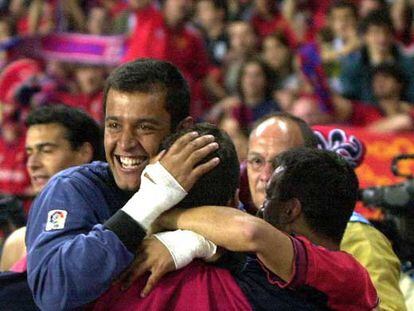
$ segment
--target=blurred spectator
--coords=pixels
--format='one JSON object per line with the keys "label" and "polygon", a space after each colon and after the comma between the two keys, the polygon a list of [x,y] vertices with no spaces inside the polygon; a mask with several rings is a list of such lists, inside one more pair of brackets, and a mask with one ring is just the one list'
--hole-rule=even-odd
{"label": "blurred spectator", "polygon": [[88,113],[93,119],[99,123],[103,122],[103,102],[102,104],[104,82],[106,77],[106,69],[104,66],[94,65],[80,64],[75,66],[74,71],[74,77],[76,84],[76,88],[73,90],[53,93],[49,99],[66,104],[72,107],[79,108]]}
{"label": "blurred spectator", "polygon": [[[217,122],[217,117],[224,124],[229,125],[231,129],[236,128],[241,133],[247,134],[247,129],[251,126],[253,122],[269,113],[280,110],[278,105],[272,98],[275,76],[273,71],[259,58],[252,58],[244,62],[240,71],[237,84],[238,96],[228,97],[216,104],[214,108],[208,113],[207,119],[213,122]],[[233,131],[228,131],[229,135]],[[235,121],[238,125],[234,125]]]}
{"label": "blurred spectator", "polygon": [[9,4],[9,13],[16,21],[17,33],[22,36],[26,35],[45,34],[49,33],[55,29],[55,13],[57,2],[50,0],[35,0],[31,1],[17,0],[11,0]]}
{"label": "blurred spectator", "polygon": [[187,23],[192,7],[192,2],[185,0],[166,0],[162,2],[161,12],[151,4],[143,6],[139,5],[135,11],[136,23],[134,31],[130,38],[129,45],[123,61],[128,61],[140,58],[146,57],[169,61],[177,66],[185,76],[192,90],[192,96],[191,115],[196,118],[199,117],[208,106],[207,99],[207,94],[219,99],[225,96],[224,90],[209,73],[210,66],[207,51],[199,33]]}
{"label": "blurred spectator", "polygon": [[227,10],[225,0],[199,0],[196,5],[196,14],[195,18],[197,25],[201,28],[204,39],[211,62],[218,66],[222,63],[223,59],[227,52],[229,47],[229,42],[227,33],[225,30],[226,12]]}
{"label": "blurred spectator", "polygon": [[87,33],[95,35],[103,35],[108,34],[111,27],[110,19],[108,13],[105,8],[97,6],[96,6],[92,8],[91,8],[88,14],[87,21],[87,25],[86,27]]}
{"label": "blurred spectator", "polygon": [[242,67],[238,79],[238,93],[240,97],[242,105],[246,106],[253,122],[271,112],[278,111],[279,108],[272,98],[272,93],[275,83],[275,78],[274,73],[263,61],[258,58],[254,58],[246,61]]}
{"label": "blurred spectator", "polygon": [[362,21],[361,28],[364,45],[355,57],[347,57],[341,66],[343,68],[340,79],[343,96],[351,99],[360,100],[377,105],[373,92],[372,85],[372,71],[373,67],[384,63],[390,63],[399,66],[406,76],[408,80],[408,84],[403,97],[407,101],[414,102],[414,65],[413,61],[405,56],[396,45],[391,21],[387,12],[379,11],[373,11]]}
{"label": "blurred spectator", "polygon": [[15,38],[16,32],[15,24],[14,20],[9,17],[5,16],[1,16],[0,19],[0,70],[4,67],[10,59],[11,54],[10,47],[12,47],[17,40],[16,36]]}
{"label": "blurred spectator", "polygon": [[[26,219],[23,208],[22,202],[14,196],[10,196],[0,195],[0,255],[1,257],[3,246],[3,241],[13,232],[17,229],[25,225]],[[0,262],[0,271],[3,271],[2,267]]]}
{"label": "blurred spectator", "polygon": [[228,24],[228,30],[230,41],[230,48],[224,60],[224,84],[229,94],[236,94],[237,90],[237,81],[240,69],[244,61],[256,54],[257,50],[258,39],[252,27],[249,23],[242,21],[236,21]]}
{"label": "blurred spectator", "polygon": [[279,11],[277,7],[277,2],[270,0],[254,0],[253,14],[250,21],[255,31],[258,35],[260,39],[263,39],[265,36],[275,32],[281,32],[286,37],[289,44],[292,47],[296,46],[297,40],[295,34],[291,28],[288,21],[284,17]]}
{"label": "blurred spectator", "polygon": [[351,2],[342,0],[333,3],[329,9],[328,15],[329,27],[333,35],[333,40],[329,46],[322,46],[321,55],[323,62],[329,62],[336,61],[345,56],[359,49],[360,47],[360,40],[357,32],[358,14],[356,6]]}
{"label": "blurred spectator", "polygon": [[363,126],[372,131],[379,132],[401,131],[414,129],[414,124],[413,115],[414,109],[412,105],[402,100],[402,95],[407,84],[404,76],[397,66],[393,65],[384,64],[374,68],[372,86],[375,97],[378,103],[378,107],[371,106],[357,101],[353,101],[337,96],[333,96],[334,112],[332,116],[322,112],[314,96],[304,96],[298,99],[294,104],[291,112],[296,116],[300,117],[310,124],[343,123],[354,126]]}
{"label": "blurred spectator", "polygon": [[364,18],[369,15],[372,11],[388,10],[387,1],[385,0],[359,0],[359,4],[358,8],[359,8],[358,12],[360,17]]}
{"label": "blurred spectator", "polygon": [[279,33],[275,33],[265,37],[262,44],[262,55],[263,59],[270,68],[276,73],[278,81],[277,87],[281,89],[296,89],[298,86],[298,79],[294,70],[294,51],[289,47],[288,42],[286,38],[283,34]]}

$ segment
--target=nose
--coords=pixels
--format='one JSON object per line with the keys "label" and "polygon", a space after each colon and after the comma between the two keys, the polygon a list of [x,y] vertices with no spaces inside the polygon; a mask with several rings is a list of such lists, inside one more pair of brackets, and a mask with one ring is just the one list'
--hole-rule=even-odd
{"label": "nose", "polygon": [[122,132],[119,144],[122,149],[122,150],[127,151],[135,148],[139,143],[138,138],[130,129],[127,128],[122,131]]}
{"label": "nose", "polygon": [[260,173],[260,177],[259,177],[261,181],[267,183],[270,179],[272,175],[273,171],[273,167],[271,163],[270,162],[266,162],[263,167]]}
{"label": "nose", "polygon": [[41,163],[40,155],[36,152],[35,152],[27,156],[27,166],[28,170],[33,171],[34,171],[38,169],[42,166],[42,161]]}

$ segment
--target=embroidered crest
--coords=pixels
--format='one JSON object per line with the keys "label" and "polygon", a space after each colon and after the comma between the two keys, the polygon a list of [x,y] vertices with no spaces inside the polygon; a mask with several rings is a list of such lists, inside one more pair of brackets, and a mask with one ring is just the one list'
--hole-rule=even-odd
{"label": "embroidered crest", "polygon": [[47,231],[63,229],[64,228],[67,215],[67,211],[63,210],[52,210],[48,212],[48,214],[47,221],[45,229]]}

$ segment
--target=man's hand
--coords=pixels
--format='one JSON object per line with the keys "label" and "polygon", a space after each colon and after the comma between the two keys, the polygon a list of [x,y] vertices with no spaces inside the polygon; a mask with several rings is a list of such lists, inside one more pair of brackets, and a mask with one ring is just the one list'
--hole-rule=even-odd
{"label": "man's hand", "polygon": [[167,273],[175,270],[175,265],[173,259],[168,250],[159,240],[153,237],[151,237],[144,240],[142,244],[137,257],[131,265],[121,276],[119,280],[123,289],[126,289],[141,276],[147,272],[151,273],[144,288],[141,293],[141,297],[146,297],[160,279]]}
{"label": "man's hand", "polygon": [[161,157],[160,162],[163,166],[176,180],[184,189],[188,192],[198,179],[203,175],[215,167],[219,162],[219,158],[214,158],[203,164],[199,164],[207,155],[216,150],[219,146],[214,140],[214,136],[210,135],[199,136],[198,132],[190,132],[177,139],[167,152]]}

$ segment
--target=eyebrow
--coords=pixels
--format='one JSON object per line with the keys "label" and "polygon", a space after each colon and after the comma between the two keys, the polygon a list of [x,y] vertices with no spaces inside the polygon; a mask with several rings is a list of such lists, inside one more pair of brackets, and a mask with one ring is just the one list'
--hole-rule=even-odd
{"label": "eyebrow", "polygon": [[44,147],[57,147],[58,145],[54,143],[48,142],[43,143],[36,144],[33,146],[27,146],[26,145],[25,150],[34,149],[40,149]]}
{"label": "eyebrow", "polygon": [[[136,124],[145,123],[150,123],[159,125],[163,123],[163,122],[158,119],[154,118],[141,118],[135,121]],[[119,121],[120,119],[120,118],[113,116],[109,116],[105,118],[105,122],[110,121]]]}

